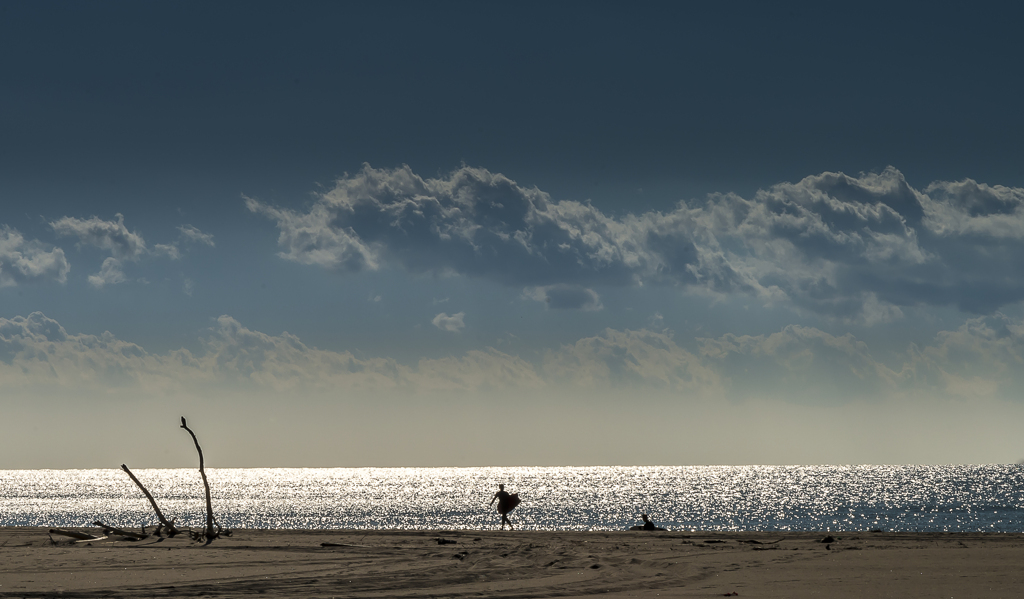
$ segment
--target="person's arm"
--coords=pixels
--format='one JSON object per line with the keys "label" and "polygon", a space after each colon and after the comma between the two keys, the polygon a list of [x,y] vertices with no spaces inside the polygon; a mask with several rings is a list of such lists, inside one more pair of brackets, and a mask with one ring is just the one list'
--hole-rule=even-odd
{"label": "person's arm", "polygon": [[488,506],[493,505],[494,501],[498,498],[498,494],[496,492],[489,504],[490,505]]}

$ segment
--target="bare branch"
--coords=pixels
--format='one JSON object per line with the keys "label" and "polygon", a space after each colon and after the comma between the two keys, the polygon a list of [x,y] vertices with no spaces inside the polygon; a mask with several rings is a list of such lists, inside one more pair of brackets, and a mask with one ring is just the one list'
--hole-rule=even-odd
{"label": "bare branch", "polygon": [[115,527],[107,525],[100,521],[95,521],[93,524],[103,529],[104,533],[108,536],[112,534],[124,537],[130,540],[141,540],[149,537],[149,535],[145,533],[137,533],[125,530]]}
{"label": "bare branch", "polygon": [[[163,528],[167,530],[168,536],[172,537],[180,532],[175,528],[173,521],[169,521],[162,513],[152,495],[129,469],[125,464],[121,464],[121,469],[126,472],[131,479],[143,492],[151,504]],[[160,529],[158,529],[156,534],[160,534]]]}
{"label": "bare branch", "polygon": [[[215,531],[215,522],[212,509],[211,493],[209,484],[205,473],[203,452],[193,431],[187,426],[185,417],[181,417],[181,423],[180,427],[186,430],[191,436],[193,440],[199,456],[199,468],[201,476],[205,489],[205,494],[207,514],[206,528],[205,530],[206,542],[209,543],[217,536],[219,531]],[[217,526],[218,530],[221,527]]]}

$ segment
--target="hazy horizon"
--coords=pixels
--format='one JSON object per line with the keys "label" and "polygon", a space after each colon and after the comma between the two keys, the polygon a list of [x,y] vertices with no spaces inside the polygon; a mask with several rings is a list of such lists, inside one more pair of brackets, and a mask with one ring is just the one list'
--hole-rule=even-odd
{"label": "hazy horizon", "polygon": [[1024,157],[1017,6],[955,7],[736,3],[712,7],[583,3],[492,5],[468,2],[356,4],[41,2],[0,6],[0,395],[0,469],[193,467],[194,450],[177,420],[187,416],[213,467],[592,466],[609,465],[1013,464],[1024,458],[1018,423],[1024,421]]}

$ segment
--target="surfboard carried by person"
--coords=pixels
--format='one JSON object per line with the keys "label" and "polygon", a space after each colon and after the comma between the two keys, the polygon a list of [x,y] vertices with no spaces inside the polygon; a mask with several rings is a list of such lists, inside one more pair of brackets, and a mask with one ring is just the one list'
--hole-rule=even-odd
{"label": "surfboard carried by person", "polygon": [[508,517],[508,513],[512,511],[521,501],[517,493],[510,494],[504,490],[504,484],[499,484],[499,491],[495,493],[489,505],[493,505],[495,500],[498,500],[497,511],[501,516],[501,529],[504,530],[505,524],[508,524],[510,531],[513,527]]}

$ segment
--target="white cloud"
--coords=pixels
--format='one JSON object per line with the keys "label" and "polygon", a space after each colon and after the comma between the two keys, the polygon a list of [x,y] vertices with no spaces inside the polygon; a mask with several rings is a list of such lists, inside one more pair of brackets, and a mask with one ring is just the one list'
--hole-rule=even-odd
{"label": "white cloud", "polygon": [[178,226],[182,240],[189,242],[215,247],[214,236],[211,234],[203,232],[197,228],[189,224]]}
{"label": "white cloud", "polygon": [[107,285],[112,285],[125,282],[127,279],[122,269],[122,265],[121,261],[113,257],[107,257],[103,263],[100,272],[94,275],[88,276],[88,282],[96,288],[101,288]]}
{"label": "white cloud", "polygon": [[452,315],[444,313],[437,314],[431,321],[434,326],[442,330],[450,332],[459,332],[465,327],[464,320],[465,312],[459,312]]}
{"label": "white cloud", "polygon": [[16,230],[4,225],[0,225],[0,287],[17,285],[24,283],[45,280],[53,280],[61,283],[65,283],[70,266],[62,249],[58,247],[49,247],[36,240],[27,240]]}
{"label": "white cloud", "polygon": [[576,285],[557,284],[540,287],[529,287],[524,289],[523,296],[529,299],[545,303],[550,309],[581,309],[587,311],[598,311],[603,309],[599,295],[591,289]]}
{"label": "white cloud", "polygon": [[343,271],[376,270],[379,265],[375,251],[361,241],[351,228],[333,226],[331,210],[321,202],[314,206],[310,213],[304,215],[285,209],[277,209],[248,197],[244,199],[249,210],[275,220],[280,230],[279,244],[288,250],[279,254],[283,258],[304,264],[310,264]]}
{"label": "white cloud", "polygon": [[[779,304],[848,321],[877,324],[901,317],[903,308],[924,304],[955,305],[970,312],[989,313],[1002,305],[1024,299],[1024,268],[1016,258],[1024,248],[1024,190],[965,181],[934,183],[919,192],[895,168],[856,176],[828,172],[761,190],[748,199],[732,194],[712,194],[703,200],[680,203],[674,210],[611,216],[586,203],[552,200],[548,194],[483,169],[464,167],[443,178],[423,179],[406,166],[392,170],[364,167],[359,173],[341,178],[305,212],[272,207],[248,198],[247,207],[277,222],[282,258],[343,271],[396,266],[412,272],[450,273],[485,278],[527,290],[526,295],[556,306],[553,291],[595,292],[594,288],[652,283],[678,285],[697,293],[749,295],[767,304]],[[595,308],[596,302],[565,301],[564,307]]]}
{"label": "white cloud", "polygon": [[967,235],[993,239],[1024,239],[1024,189],[982,184],[969,178],[958,182],[934,182],[925,189],[923,206],[925,215],[924,224],[930,230],[941,236],[960,236]]}
{"label": "white cloud", "polygon": [[80,219],[72,217],[64,217],[49,224],[58,235],[78,237],[81,243],[110,251],[113,257],[123,260],[137,260],[147,253],[146,243],[138,233],[128,231],[124,224],[124,217],[120,214],[116,214],[117,221],[104,221],[95,216],[88,219]]}
{"label": "white cloud", "polygon": [[154,245],[154,254],[158,256],[164,256],[172,260],[177,260],[181,258],[181,253],[177,245],[172,243],[173,244],[158,244]]}
{"label": "white cloud", "polygon": [[[128,261],[138,261],[148,253],[145,241],[138,233],[128,231],[124,223],[123,215],[118,212],[116,221],[104,221],[95,216],[88,219],[80,219],[72,217],[64,217],[49,224],[58,235],[78,237],[80,243],[92,246],[109,251],[112,255],[104,260],[100,272],[88,277],[88,282],[96,288],[121,283],[127,280],[123,270],[123,262]],[[160,246],[159,251],[163,252],[167,251],[167,246]]]}
{"label": "white cloud", "polygon": [[105,259],[100,272],[88,277],[89,283],[98,288],[127,281],[123,268],[126,262],[137,262],[150,255],[165,257],[171,260],[179,260],[182,256],[180,242],[196,243],[214,247],[213,236],[202,231],[191,225],[178,226],[180,240],[165,244],[156,244],[149,250],[143,237],[137,232],[129,231],[125,225],[123,214],[117,213],[115,221],[106,221],[94,216],[87,219],[82,219],[66,216],[49,224],[58,235],[78,237],[80,243],[111,252],[111,256]]}
{"label": "white cloud", "polygon": [[179,260],[182,256],[182,252],[179,246],[179,242],[191,243],[195,243],[211,247],[215,247],[212,234],[205,233],[191,225],[184,225],[177,227],[180,233],[179,240],[173,242],[169,244],[155,244],[153,253],[158,256],[164,256],[172,260]]}

